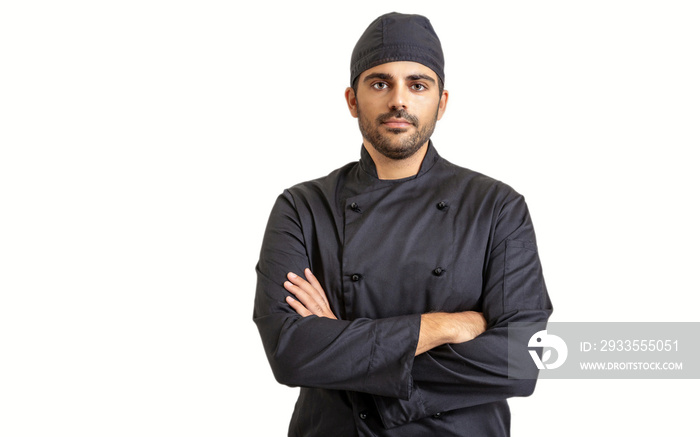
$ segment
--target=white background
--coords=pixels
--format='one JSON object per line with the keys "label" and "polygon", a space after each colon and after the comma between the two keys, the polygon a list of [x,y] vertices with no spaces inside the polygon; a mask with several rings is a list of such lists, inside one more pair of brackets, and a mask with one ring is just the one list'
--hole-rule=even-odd
{"label": "white background", "polygon": [[[342,97],[349,78],[349,55],[359,35],[376,16],[394,10],[428,15],[442,40],[446,58],[446,87],[451,93],[448,110],[432,139],[446,159],[505,181],[526,196],[535,224],[548,287],[556,309],[552,321],[698,321],[698,160],[693,153],[700,143],[700,7],[694,1],[516,1],[443,3],[419,1],[292,2],[146,1],[6,1],[0,8],[0,435],[6,436],[193,436],[284,435],[297,391],[275,383],[252,319],[256,261],[265,224],[276,195],[292,184],[324,175],[359,156],[360,136]],[[685,435],[695,427],[697,380],[541,380],[533,397],[512,400],[513,436],[607,435]]]}

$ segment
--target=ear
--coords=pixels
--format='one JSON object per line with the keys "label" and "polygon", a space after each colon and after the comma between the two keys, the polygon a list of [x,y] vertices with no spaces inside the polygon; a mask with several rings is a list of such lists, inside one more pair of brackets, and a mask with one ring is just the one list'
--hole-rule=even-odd
{"label": "ear", "polygon": [[449,94],[448,90],[443,90],[440,100],[439,104],[438,109],[437,119],[440,120],[445,112],[448,100]]}
{"label": "ear", "polygon": [[357,107],[357,100],[356,95],[354,91],[350,86],[345,91],[345,98],[349,109],[351,114],[354,118],[358,118]]}

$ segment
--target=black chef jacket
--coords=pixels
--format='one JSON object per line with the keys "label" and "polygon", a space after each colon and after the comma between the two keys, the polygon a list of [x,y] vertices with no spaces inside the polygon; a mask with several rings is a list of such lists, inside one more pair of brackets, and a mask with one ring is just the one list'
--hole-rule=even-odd
{"label": "black chef jacket", "polygon": [[[440,157],[431,143],[417,175],[399,180],[380,180],[370,155],[363,147],[360,161],[345,166],[322,178],[297,185],[279,195],[269,218],[256,271],[258,278],[253,316],[274,374],[279,383],[302,387],[289,428],[289,436],[509,436],[510,414],[506,397],[530,395],[536,380],[508,379],[507,323],[512,322],[546,322],[552,310],[542,274],[533,227],[524,198],[506,184],[453,164]],[[461,344],[442,345],[414,358],[422,313],[437,311],[455,312],[470,310],[483,312],[489,327],[479,337]],[[331,308],[339,320],[310,316],[302,319],[284,300],[289,293],[282,287],[289,271],[301,274],[309,266],[325,289]]]}

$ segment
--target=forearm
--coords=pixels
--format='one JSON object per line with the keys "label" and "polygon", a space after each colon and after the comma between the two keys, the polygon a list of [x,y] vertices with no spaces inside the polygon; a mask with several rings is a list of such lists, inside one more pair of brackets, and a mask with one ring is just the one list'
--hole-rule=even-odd
{"label": "forearm", "polygon": [[285,385],[356,391],[406,399],[410,393],[410,372],[412,367],[420,323],[420,315],[412,315],[374,320],[367,319],[339,320],[313,315],[303,317],[296,313],[284,298],[289,294],[284,288],[266,275],[258,267],[258,290],[256,294],[254,320],[259,330],[267,356],[276,379]]}
{"label": "forearm", "polygon": [[485,331],[486,327],[486,322],[481,313],[471,311],[454,313],[427,313],[422,315],[418,341],[415,356],[419,355],[440,345],[447,344],[463,343],[472,339]]}
{"label": "forearm", "polygon": [[272,315],[256,319],[272,370],[278,382],[291,386],[297,386],[356,391],[398,398],[408,398],[410,391],[410,373],[412,366],[415,343],[411,344],[410,338],[416,336],[419,324],[417,316],[405,316],[380,320],[358,319],[353,321],[335,320],[314,316],[303,318],[284,317]]}
{"label": "forearm", "polygon": [[395,426],[442,412],[503,400],[515,396],[528,396],[534,389],[536,380],[512,379],[508,377],[509,358],[516,363],[532,362],[526,348],[521,348],[516,356],[509,355],[508,340],[508,322],[546,323],[550,310],[522,311],[500,319],[485,332],[472,340],[457,344],[446,344],[415,357],[411,373],[413,393],[409,400],[403,400],[392,397],[375,396],[375,400],[381,417],[386,426]]}

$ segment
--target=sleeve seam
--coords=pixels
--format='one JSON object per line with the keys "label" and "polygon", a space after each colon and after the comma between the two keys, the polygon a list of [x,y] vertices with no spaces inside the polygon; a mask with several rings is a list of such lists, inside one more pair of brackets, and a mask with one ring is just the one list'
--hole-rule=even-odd
{"label": "sleeve seam", "polygon": [[366,376],[366,380],[370,380],[371,373],[374,366],[375,352],[377,349],[377,338],[378,340],[377,332],[377,328],[375,323],[372,330],[373,339],[372,346],[370,352],[370,356],[368,362],[368,366]]}

